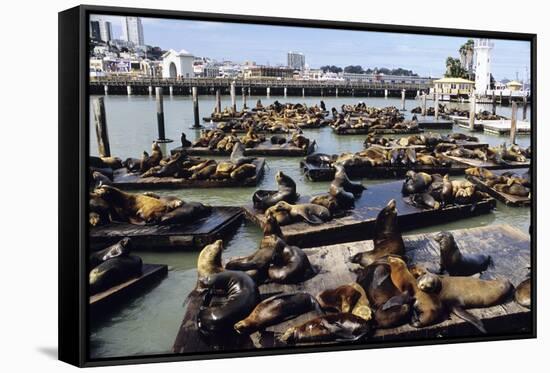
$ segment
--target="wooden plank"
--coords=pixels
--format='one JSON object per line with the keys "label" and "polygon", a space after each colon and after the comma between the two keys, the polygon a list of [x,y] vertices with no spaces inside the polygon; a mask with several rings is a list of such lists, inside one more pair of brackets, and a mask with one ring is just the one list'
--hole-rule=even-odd
{"label": "wooden plank", "polygon": [[442,119],[437,120],[434,118],[422,118],[417,120],[418,126],[423,129],[452,129],[454,122],[455,121]]}
{"label": "wooden plank", "polygon": [[[481,190],[487,193],[493,197],[507,205],[516,207],[527,206],[531,205],[531,199],[528,197],[524,197],[513,195],[506,193],[500,192],[493,188],[488,186],[484,181],[477,177],[468,174],[465,178],[477,186]],[[513,172],[520,175],[528,171],[526,167],[525,169],[513,169],[497,170],[492,173],[499,175],[505,172]]]}
{"label": "wooden plank", "polygon": [[368,127],[362,128],[353,128],[343,129],[339,130],[339,129],[331,126],[335,134],[340,135],[349,135],[372,134],[376,135],[393,134],[397,135],[404,134],[416,134],[424,132],[424,130],[418,127],[413,129],[394,129],[390,128],[386,129],[369,129]]}
{"label": "wooden plank", "polygon": [[125,237],[135,238],[132,245],[134,250],[200,250],[203,246],[221,238],[225,238],[235,232],[236,228],[242,223],[243,211],[240,207],[213,207],[211,214],[192,223],[183,225],[136,225],[128,223],[112,223],[107,225],[90,228],[90,243],[92,250],[100,249]]}
{"label": "wooden plank", "polygon": [[143,264],[142,269],[142,273],[140,277],[133,278],[125,282],[97,294],[90,296],[89,301],[91,316],[93,318],[95,313],[102,312],[117,305],[130,300],[132,296],[138,293],[167,275],[167,265],[149,264]]}
{"label": "wooden plank", "polygon": [[114,172],[113,186],[125,189],[174,189],[197,188],[239,187],[256,186],[263,176],[264,172],[265,158],[259,158],[253,161],[256,166],[256,175],[242,181],[230,179],[218,180],[195,180],[170,177],[149,177],[141,178],[138,174],[128,173],[125,167]]}
{"label": "wooden plank", "polygon": [[[484,279],[507,279],[516,287],[525,277],[530,263],[530,239],[528,235],[508,225],[494,225],[484,227],[456,230],[452,232],[462,252],[471,254],[482,253],[491,255],[495,261],[494,266],[479,276]],[[262,299],[273,294],[305,291],[315,295],[324,290],[338,287],[356,280],[355,270],[358,266],[350,262],[349,258],[356,253],[372,249],[372,240],[326,246],[321,246],[304,250],[312,264],[320,269],[319,273],[307,281],[294,285],[264,284],[259,287]],[[440,323],[422,328],[415,328],[409,325],[388,329],[378,329],[365,343],[372,341],[400,341],[462,336],[474,336],[480,333],[470,325],[453,315]],[[488,308],[469,310],[482,320],[489,334],[499,334],[526,333],[531,331],[531,311],[515,303],[510,299],[502,305]],[[203,352],[213,350],[201,337],[196,325],[195,318],[201,303],[201,297],[193,291],[188,298],[188,305],[174,347],[174,352]],[[406,254],[410,262],[431,268],[437,268],[439,261],[439,248],[434,239],[435,233],[404,236]],[[251,343],[257,348],[282,347],[275,338],[292,326],[298,325],[317,315],[312,312],[253,334],[246,342],[249,349]],[[229,348],[236,349],[243,348],[242,341],[232,340],[233,344]]]}
{"label": "wooden plank", "polygon": [[490,160],[486,161],[474,158],[466,158],[444,155],[444,157],[450,160],[472,167],[479,167],[488,169],[493,170],[506,169],[525,168],[530,166],[530,162],[525,162],[507,161],[507,164],[499,164]]}
{"label": "wooden plank", "polygon": [[[282,145],[273,144],[268,141],[265,141],[252,148],[244,148],[244,156],[267,156],[290,157],[302,157],[312,153],[315,148],[315,141],[311,141],[307,148],[302,148],[286,143]],[[208,155],[214,156],[225,155],[231,155],[231,150],[228,151],[216,149],[210,149],[207,147],[192,147],[182,148],[181,146],[171,150],[171,155],[180,152],[184,149],[188,155],[199,155],[203,156]]]}
{"label": "wooden plank", "polygon": [[[312,225],[305,222],[299,222],[280,227],[287,243],[303,247],[310,247],[322,244],[328,244],[369,239],[373,237],[375,221],[379,212],[387,203],[391,199],[395,199],[397,203],[399,224],[402,230],[414,229],[435,224],[439,224],[491,212],[496,205],[494,198],[474,204],[448,206],[438,210],[421,209],[413,206],[405,201],[409,198],[401,196],[402,180],[388,183],[370,185],[356,201],[355,208],[346,212],[344,216],[335,217],[331,220],[319,225]],[[263,213],[249,205],[244,207],[247,218],[259,225],[264,221],[265,217]],[[309,202],[311,196],[301,196],[298,203],[304,203]]]}

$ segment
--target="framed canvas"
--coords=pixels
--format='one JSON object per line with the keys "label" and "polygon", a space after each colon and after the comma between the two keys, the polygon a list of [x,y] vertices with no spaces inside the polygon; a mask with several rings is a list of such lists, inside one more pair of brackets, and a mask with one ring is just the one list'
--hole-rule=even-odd
{"label": "framed canvas", "polygon": [[530,338],[536,337],[536,69],[536,34],[328,21],[80,5],[59,14],[59,359],[78,366],[108,365]]}

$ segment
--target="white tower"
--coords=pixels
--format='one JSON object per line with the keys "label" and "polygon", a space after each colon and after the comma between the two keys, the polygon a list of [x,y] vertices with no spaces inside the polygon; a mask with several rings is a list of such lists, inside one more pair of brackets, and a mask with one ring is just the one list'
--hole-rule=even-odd
{"label": "white tower", "polygon": [[490,88],[491,66],[491,51],[493,47],[493,43],[488,39],[476,39],[474,48],[475,54],[475,90],[476,94],[484,95]]}

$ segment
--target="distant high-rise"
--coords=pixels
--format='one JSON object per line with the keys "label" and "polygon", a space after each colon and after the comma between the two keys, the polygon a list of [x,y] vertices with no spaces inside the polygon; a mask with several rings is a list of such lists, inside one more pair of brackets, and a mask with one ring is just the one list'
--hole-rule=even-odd
{"label": "distant high-rise", "polygon": [[112,38],[112,31],[111,22],[102,20],[99,23],[100,35],[100,39],[105,42],[109,42]]}
{"label": "distant high-rise", "polygon": [[141,18],[137,17],[125,17],[122,22],[123,38],[127,41],[132,43],[137,46],[141,46],[145,44],[144,41],[144,36],[142,23]]}
{"label": "distant high-rise", "polygon": [[90,24],[90,38],[96,40],[101,40],[100,23],[99,21],[91,21]]}
{"label": "distant high-rise", "polygon": [[287,53],[287,66],[295,70],[303,70],[305,66],[305,56],[304,54],[291,51]]}

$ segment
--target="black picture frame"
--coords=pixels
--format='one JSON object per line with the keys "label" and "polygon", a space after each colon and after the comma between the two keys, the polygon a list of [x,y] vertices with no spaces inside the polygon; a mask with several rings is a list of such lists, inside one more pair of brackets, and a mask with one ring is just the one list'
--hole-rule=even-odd
{"label": "black picture frame", "polygon": [[[536,143],[537,121],[537,34],[411,26],[303,19],[282,18],[178,11],[83,5],[59,12],[59,229],[59,360],[82,367],[223,358],[289,354],[379,348],[520,339],[536,337],[537,302],[536,295],[537,273],[536,238],[537,172],[537,147]],[[441,340],[388,342],[359,345],[343,344],[328,346],[300,347],[194,354],[174,354],[98,359],[88,358],[87,291],[86,255],[88,251],[87,196],[87,172],[89,149],[88,86],[89,80],[87,47],[88,43],[88,18],[90,14],[115,15],[128,15],[161,18],[305,27],[451,36],[468,36],[527,41],[531,44],[531,128],[532,164],[531,243],[532,278],[534,294],[532,300],[532,332],[522,334],[474,337],[446,338]]]}

